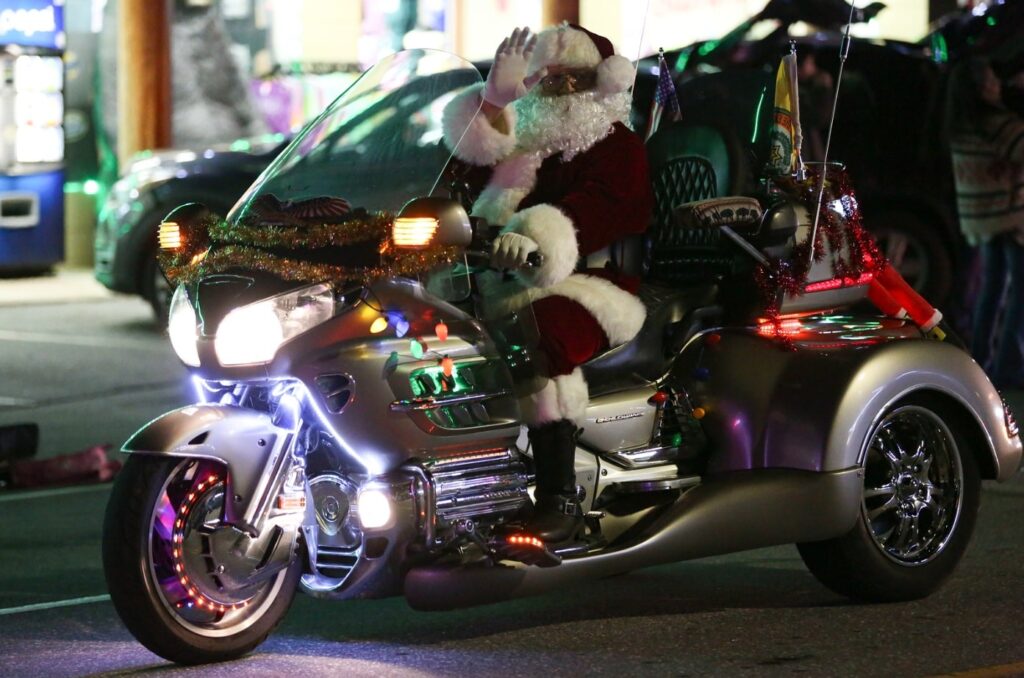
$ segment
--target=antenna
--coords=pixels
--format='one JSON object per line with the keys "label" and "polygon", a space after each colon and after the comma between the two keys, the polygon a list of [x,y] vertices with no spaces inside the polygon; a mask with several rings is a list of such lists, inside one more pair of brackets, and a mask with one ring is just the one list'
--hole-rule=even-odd
{"label": "antenna", "polygon": [[840,59],[828,132],[826,140],[818,193],[810,242],[808,266],[813,265],[815,250],[816,234],[819,222],[826,176],[829,150],[837,107],[838,99],[845,64],[852,43],[850,35],[851,27],[856,6],[856,0],[850,0],[850,13],[840,48]]}
{"label": "antenna", "polygon": [[649,18],[650,0],[647,0],[645,5],[644,16],[639,40],[637,48],[637,55],[635,61],[633,84],[631,89],[635,89],[635,85],[642,53],[643,49],[643,42],[646,31],[646,24]]}

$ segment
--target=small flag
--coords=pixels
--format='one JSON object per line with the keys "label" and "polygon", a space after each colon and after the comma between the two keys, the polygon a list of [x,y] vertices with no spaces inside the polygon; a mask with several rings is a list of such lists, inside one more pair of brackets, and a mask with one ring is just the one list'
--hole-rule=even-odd
{"label": "small flag", "polygon": [[777,73],[774,101],[773,127],[770,137],[769,171],[778,174],[792,174],[799,168],[801,161],[800,157],[801,135],[796,74],[797,66],[795,52],[792,51],[781,60]]}
{"label": "small flag", "polygon": [[670,120],[677,121],[682,117],[671,73],[664,56],[664,51],[660,49],[658,65],[659,71],[658,81],[648,120],[645,136],[645,142],[656,132],[665,110],[669,112]]}

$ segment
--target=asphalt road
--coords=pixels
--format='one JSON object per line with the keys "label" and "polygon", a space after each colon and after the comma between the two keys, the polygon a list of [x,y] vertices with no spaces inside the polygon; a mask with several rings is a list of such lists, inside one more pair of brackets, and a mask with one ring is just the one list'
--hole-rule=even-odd
{"label": "asphalt road", "polygon": [[[300,596],[277,632],[255,655],[231,664],[185,669],[168,664],[138,645],[121,625],[105,595],[99,552],[102,513],[110,487],[101,485],[26,492],[0,491],[0,676],[166,675],[373,675],[711,675],[918,676],[970,671],[971,676],[1024,675],[1024,477],[1003,485],[986,484],[976,538],[957,572],[942,590],[926,600],[907,604],[854,605],[824,589],[807,573],[793,547],[781,547],[649,569],[568,589],[543,597],[450,613],[413,613],[401,599],[329,603]],[[184,375],[165,340],[149,323],[148,309],[140,301],[120,299],[88,304],[0,308],[0,424],[36,420],[42,427],[41,455],[48,456],[106,442],[117,444],[150,418],[189,398]],[[1024,399],[1015,394],[1019,412],[1024,410]]]}

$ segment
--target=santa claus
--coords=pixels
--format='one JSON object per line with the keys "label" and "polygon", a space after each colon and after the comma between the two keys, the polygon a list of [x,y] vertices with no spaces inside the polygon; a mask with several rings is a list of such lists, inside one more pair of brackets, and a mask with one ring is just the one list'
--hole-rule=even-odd
{"label": "santa claus", "polygon": [[[574,465],[576,432],[590,397],[579,366],[596,355],[635,336],[645,319],[645,308],[634,293],[639,283],[611,265],[598,270],[582,268],[581,261],[627,235],[642,233],[648,225],[653,202],[643,141],[627,127],[634,69],[629,60],[615,54],[611,42],[576,25],[564,24],[531,36],[529,29],[517,29],[499,45],[486,84],[460,93],[444,111],[445,142],[465,167],[464,176],[475,196],[472,214],[505,226],[493,245],[492,265],[513,271],[524,289],[518,303],[531,305],[539,330],[543,378],[521,401],[537,471],[536,507],[527,529],[550,544],[574,538],[583,522],[577,499]],[[524,269],[530,253],[539,252],[543,264]]]}

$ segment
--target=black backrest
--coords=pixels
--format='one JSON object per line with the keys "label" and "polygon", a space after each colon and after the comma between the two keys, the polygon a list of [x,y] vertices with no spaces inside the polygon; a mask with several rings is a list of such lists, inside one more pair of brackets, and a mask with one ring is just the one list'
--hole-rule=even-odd
{"label": "black backrest", "polygon": [[673,216],[674,209],[684,203],[730,194],[732,188],[736,150],[731,149],[723,132],[710,125],[694,125],[678,122],[662,126],[648,142],[647,149],[655,201],[653,219],[647,234],[645,261],[645,279],[675,286],[707,281],[729,264],[730,258],[721,254],[719,248],[720,232],[715,228],[679,228]]}

